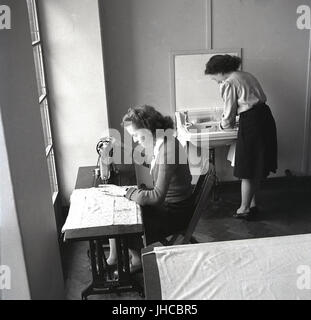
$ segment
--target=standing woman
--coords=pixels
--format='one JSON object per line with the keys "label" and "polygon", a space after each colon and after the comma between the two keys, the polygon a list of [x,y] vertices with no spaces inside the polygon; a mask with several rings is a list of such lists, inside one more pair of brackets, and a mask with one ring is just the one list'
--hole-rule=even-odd
{"label": "standing woman", "polygon": [[235,158],[234,176],[241,179],[241,207],[232,215],[236,218],[248,218],[250,214],[257,211],[255,195],[259,188],[260,181],[268,177],[271,172],[276,172],[277,168],[277,137],[275,121],[269,107],[266,103],[266,96],[258,80],[250,73],[239,71],[241,60],[239,57],[227,55],[216,55],[211,58],[206,65],[205,74],[210,76],[215,81],[220,84],[220,89],[224,104],[224,109],[220,125],[221,130],[232,129],[236,123],[236,116],[239,115],[239,127]]}

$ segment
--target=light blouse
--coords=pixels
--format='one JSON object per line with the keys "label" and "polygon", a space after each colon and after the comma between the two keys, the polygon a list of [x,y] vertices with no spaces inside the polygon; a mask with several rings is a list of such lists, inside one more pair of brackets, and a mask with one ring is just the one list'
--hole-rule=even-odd
{"label": "light blouse", "polygon": [[220,90],[224,103],[224,109],[221,121],[221,125],[222,129],[229,129],[234,127],[236,122],[236,116],[242,113],[251,109],[256,104],[260,102],[265,103],[267,99],[265,94],[258,80],[254,76],[249,73],[241,71],[237,71],[232,73],[220,86]]}

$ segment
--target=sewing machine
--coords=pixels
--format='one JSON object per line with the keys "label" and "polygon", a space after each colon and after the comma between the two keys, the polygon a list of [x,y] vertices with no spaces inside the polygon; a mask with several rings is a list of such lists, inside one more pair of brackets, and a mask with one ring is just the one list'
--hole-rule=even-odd
{"label": "sewing machine", "polygon": [[100,177],[103,182],[106,183],[115,172],[116,174],[116,169],[113,163],[113,153],[114,139],[111,137],[104,137],[97,143],[96,150],[99,156],[98,160]]}

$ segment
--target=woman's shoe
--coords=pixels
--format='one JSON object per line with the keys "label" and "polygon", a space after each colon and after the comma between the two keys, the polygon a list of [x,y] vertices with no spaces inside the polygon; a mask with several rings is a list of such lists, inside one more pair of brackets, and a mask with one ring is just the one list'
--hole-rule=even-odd
{"label": "woman's shoe", "polygon": [[260,213],[259,212],[259,210],[257,206],[252,207],[250,208],[250,212],[252,215]]}
{"label": "woman's shoe", "polygon": [[113,264],[111,265],[107,263],[104,267],[108,268],[107,269],[107,271],[112,272],[114,272],[117,268],[117,264]]}
{"label": "woman's shoe", "polygon": [[239,219],[248,219],[250,217],[251,213],[251,211],[244,213],[234,213],[233,216],[234,218]]}
{"label": "woman's shoe", "polygon": [[[142,265],[134,265],[130,264],[130,274],[132,275],[142,272]],[[115,280],[117,280],[119,278],[119,274],[117,268],[115,271],[114,269],[113,275]],[[124,269],[123,272],[125,271]]]}
{"label": "woman's shoe", "polygon": [[108,268],[115,268],[117,265],[117,259],[113,259],[113,262],[110,261],[109,263],[109,258],[106,259],[106,264]]}

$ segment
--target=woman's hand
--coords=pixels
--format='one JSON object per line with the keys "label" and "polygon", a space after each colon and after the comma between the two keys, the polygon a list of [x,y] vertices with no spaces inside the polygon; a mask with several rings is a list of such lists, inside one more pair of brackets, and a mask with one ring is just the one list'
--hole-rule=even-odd
{"label": "woman's hand", "polygon": [[114,196],[124,197],[126,193],[128,187],[116,186],[117,185],[107,184],[105,185],[100,185],[99,188],[100,191],[107,195]]}

